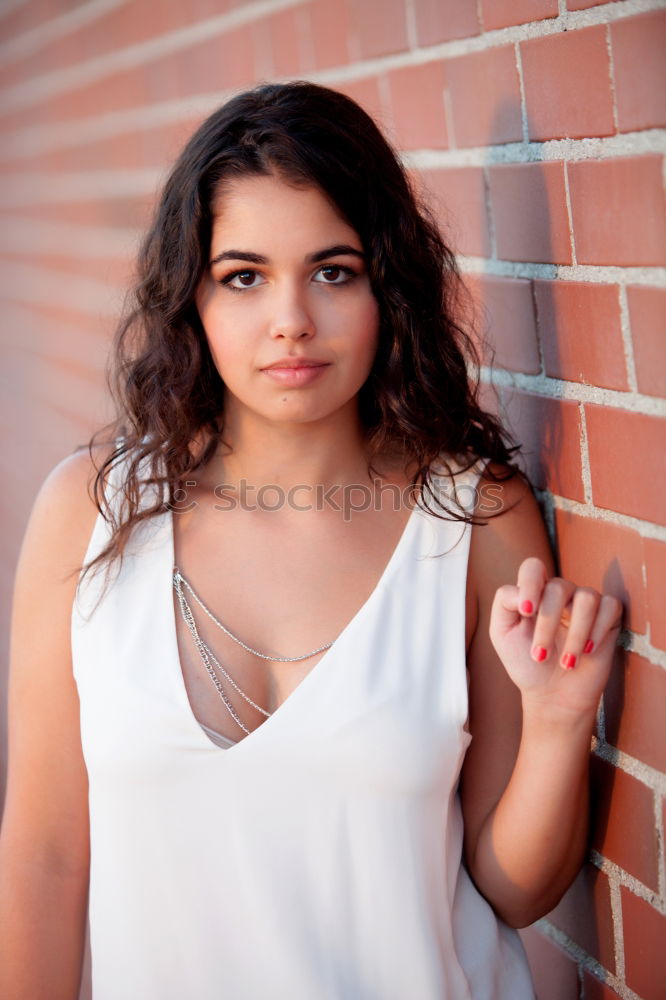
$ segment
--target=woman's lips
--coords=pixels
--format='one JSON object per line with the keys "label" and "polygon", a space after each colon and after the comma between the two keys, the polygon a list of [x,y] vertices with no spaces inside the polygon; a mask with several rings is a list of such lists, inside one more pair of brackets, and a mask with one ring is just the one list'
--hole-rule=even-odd
{"label": "woman's lips", "polygon": [[275,381],[283,385],[296,387],[308,385],[318,379],[329,366],[328,364],[316,364],[312,365],[303,365],[296,367],[283,367],[275,366],[261,371]]}

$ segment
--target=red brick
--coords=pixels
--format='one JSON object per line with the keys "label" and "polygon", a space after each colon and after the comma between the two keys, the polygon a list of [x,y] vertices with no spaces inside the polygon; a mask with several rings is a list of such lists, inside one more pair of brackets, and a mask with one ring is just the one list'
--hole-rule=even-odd
{"label": "red brick", "polygon": [[6,12],[0,12],[0,38],[4,41],[8,41],[17,35],[27,32],[30,28],[38,26],[53,16],[53,11],[45,0],[41,2],[23,3],[17,7]]}
{"label": "red brick", "polygon": [[87,256],[80,252],[80,248],[73,248],[71,254],[39,253],[36,247],[32,252],[0,253],[0,258],[4,261],[14,261],[41,269],[45,272],[51,271],[93,279],[111,287],[124,288],[131,282],[132,267],[129,256],[125,260],[111,255],[105,256],[98,254]]}
{"label": "red brick", "polygon": [[666,396],[666,372],[664,364],[664,350],[665,346],[664,327],[666,323],[666,290],[662,288],[639,286],[627,286],[627,293],[631,331],[638,388],[640,392],[661,397]]}
{"label": "red brick", "polygon": [[509,260],[568,264],[572,262],[571,244],[565,191],[563,163],[557,162],[499,165],[489,168],[490,197],[496,232],[498,257]]}
{"label": "red brick", "polygon": [[21,205],[20,215],[42,221],[63,221],[69,224],[78,224],[117,228],[130,228],[143,229],[148,224],[153,206],[153,198],[146,196],[137,197],[103,198],[93,201],[87,201],[52,203],[42,203],[34,205]]}
{"label": "red brick", "polygon": [[658,891],[658,846],[654,812],[654,795],[651,789],[644,785],[632,776],[593,755],[591,768],[592,782],[592,845],[601,855],[619,866],[650,888]]}
{"label": "red brick", "polygon": [[622,658],[624,662],[621,669],[614,670],[604,696],[605,714],[605,733],[607,742],[655,769],[666,772],[666,729],[663,717],[663,707],[666,703],[666,670],[633,653],[623,652]]}
{"label": "red brick", "polygon": [[458,252],[466,255],[486,257],[490,255],[491,246],[487,214],[483,170],[479,167],[454,167],[435,170],[422,170],[420,175],[426,187],[426,197],[433,207],[447,242]]}
{"label": "red brick", "polygon": [[23,171],[60,172],[158,167],[162,169],[165,163],[173,161],[202,118],[194,119],[146,127],[136,131],[132,130],[87,142],[82,131],[80,145],[70,145],[28,157],[12,159],[0,165],[0,172],[19,174]]}
{"label": "red brick", "polygon": [[557,16],[558,12],[558,0],[481,0],[481,14],[484,30],[488,31],[514,25],[536,21]]}
{"label": "red brick", "polygon": [[666,917],[658,913],[650,904],[636,896],[624,886],[621,886],[623,928],[625,952],[626,980],[628,986],[646,1000],[662,997],[666,980]]}
{"label": "red brick", "polygon": [[257,80],[268,80],[275,76],[273,54],[273,45],[271,37],[270,21],[267,17],[251,23],[250,27],[252,40],[252,48],[254,56],[254,70]]}
{"label": "red brick", "polygon": [[655,539],[644,538],[644,554],[647,584],[647,603],[650,626],[650,640],[653,645],[661,649],[666,649],[666,616],[664,612],[664,594],[666,594],[666,543]]}
{"label": "red brick", "polygon": [[[7,68],[14,71],[15,82],[95,58],[156,37],[189,24],[193,24],[223,13],[226,5],[218,0],[198,0],[189,4],[163,3],[148,6],[140,3],[124,3],[102,13],[94,19],[52,42],[41,46],[23,59],[15,61]],[[0,77],[2,85],[9,81]]]}
{"label": "red brick", "polygon": [[537,38],[520,43],[529,137],[534,140],[565,137],[607,136],[615,133],[609,59],[606,42],[606,30],[604,26],[595,26]]}
{"label": "red brick", "polygon": [[216,35],[192,44],[189,48],[165,54],[140,66],[107,74],[87,85],[55,94],[52,98],[44,98],[26,109],[3,114],[3,127],[12,129],[21,125],[73,120],[152,103],[251,84],[256,76],[253,26],[243,26],[222,35]]}
{"label": "red brick", "polygon": [[349,5],[345,3],[332,4],[329,0],[314,0],[310,7],[311,33],[316,65],[318,69],[345,65],[350,61],[349,40],[351,33],[351,16]]}
{"label": "red brick", "polygon": [[577,967],[574,961],[562,950],[550,940],[544,936],[533,926],[520,931],[520,935],[526,950],[538,1000],[575,1000],[578,996],[578,982]]}
{"label": "red brick", "polygon": [[601,5],[605,3],[613,2],[612,0],[567,0],[567,10],[579,10]]}
{"label": "red brick", "polygon": [[179,53],[174,53],[165,59],[148,64],[140,70],[136,68],[114,72],[78,89],[59,94],[41,101],[38,108],[32,109],[32,116],[38,115],[38,121],[71,121],[78,118],[93,117],[96,113],[104,113],[150,103],[157,97],[160,76],[164,68],[168,66],[168,72],[164,73],[162,97],[168,99],[176,96],[181,84],[182,61]]}
{"label": "red brick", "polygon": [[663,56],[666,51],[666,11],[657,11],[633,17],[624,18],[610,25],[616,99],[619,128],[622,132],[666,125],[666,61]]}
{"label": "red brick", "polygon": [[589,972],[586,970],[584,973],[584,979],[583,992],[584,1000],[616,1000],[620,996],[609,984],[601,982]]}
{"label": "red brick", "polygon": [[520,89],[514,47],[503,46],[447,60],[447,77],[452,109],[453,133],[452,143],[459,147],[479,146],[522,140]]}
{"label": "red brick", "polygon": [[654,154],[598,161],[592,160],[568,163],[568,171],[576,251],[578,264],[607,264],[623,266],[666,265],[666,215],[662,185],[662,157]]}
{"label": "red brick", "polygon": [[397,69],[387,74],[397,146],[404,149],[433,148],[447,148],[448,140],[444,104],[445,70],[441,60]]}
{"label": "red brick", "polygon": [[617,286],[579,282],[538,280],[534,282],[539,335],[543,351],[546,374],[553,377],[622,390],[628,388],[620,319],[619,294]]}
{"label": "red brick", "polygon": [[593,501],[598,506],[659,523],[666,523],[666,504],[664,500],[663,477],[664,457],[666,453],[666,419],[649,415],[590,404],[585,407],[591,474]]}
{"label": "red brick", "polygon": [[119,49],[129,44],[143,41],[153,33],[146,22],[132,24],[130,18],[131,6],[124,5],[114,10],[107,11],[89,22],[50,43],[43,44],[35,50],[5,66],[0,77],[0,86],[14,85],[33,76],[54,72],[59,69],[96,58],[109,52],[111,48]]}
{"label": "red brick", "polygon": [[584,497],[581,470],[580,447],[580,421],[577,403],[533,395],[517,390],[506,390],[506,414],[510,427],[519,443],[523,445],[522,460],[531,480],[537,488],[549,489],[555,494],[582,501]]}
{"label": "red brick", "polygon": [[[179,52],[181,67],[181,82],[176,97],[180,98],[192,94],[202,93],[206,94],[220,90],[252,85],[256,78],[255,55],[255,40],[251,25],[246,25],[220,35],[207,39]],[[159,87],[163,87],[168,79],[170,62],[163,58],[157,64],[159,85],[154,99],[164,100]]]}
{"label": "red brick", "polygon": [[467,0],[414,0],[414,10],[416,19],[417,39],[419,45],[424,46],[459,38],[473,36],[479,33],[479,25],[475,3],[471,3]]}
{"label": "red brick", "polygon": [[548,919],[607,969],[615,973],[614,937],[609,885],[607,876],[592,864],[587,863],[556,908],[548,915]]}
{"label": "red brick", "polygon": [[279,11],[266,20],[270,35],[273,74],[279,77],[300,76],[311,72],[314,68],[308,57],[308,46],[304,42],[304,34],[309,25],[309,20],[304,18],[305,7],[299,6]]}
{"label": "red brick", "polygon": [[370,3],[351,3],[352,21],[358,38],[361,58],[371,58],[402,51],[408,48],[405,0],[382,0],[380,7]]}
{"label": "red brick", "polygon": [[59,360],[61,354],[75,357],[91,370],[102,372],[107,358],[110,338],[116,325],[116,316],[110,316],[98,321],[91,330],[90,314],[79,307],[58,306],[51,303],[39,303],[33,302],[21,306],[21,313],[25,318],[24,329],[31,342],[31,347],[43,355],[48,355],[54,362]]}
{"label": "red brick", "polygon": [[620,600],[624,608],[624,626],[638,633],[645,633],[647,625],[643,576],[643,549],[641,536],[634,530],[612,522],[600,521],[561,510],[555,510],[555,524],[560,573],[580,586],[587,586],[612,595]]}
{"label": "red brick", "polygon": [[531,282],[523,279],[500,278],[488,275],[468,275],[465,280],[476,304],[476,327],[486,347],[483,353],[484,362],[493,366],[533,374],[538,373],[541,368],[537,342]]}
{"label": "red brick", "polygon": [[350,97],[364,108],[367,113],[372,116],[381,127],[385,125],[387,116],[380,95],[377,77],[373,76],[357,80],[333,82],[329,85]]}

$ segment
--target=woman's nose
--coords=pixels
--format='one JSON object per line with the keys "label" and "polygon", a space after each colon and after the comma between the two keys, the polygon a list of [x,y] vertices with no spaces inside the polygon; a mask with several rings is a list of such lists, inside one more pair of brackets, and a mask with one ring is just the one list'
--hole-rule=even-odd
{"label": "woman's nose", "polygon": [[299,339],[305,336],[312,337],[315,332],[315,325],[313,316],[308,304],[305,291],[291,285],[283,289],[273,300],[273,312],[271,318],[270,327],[271,337],[278,338]]}

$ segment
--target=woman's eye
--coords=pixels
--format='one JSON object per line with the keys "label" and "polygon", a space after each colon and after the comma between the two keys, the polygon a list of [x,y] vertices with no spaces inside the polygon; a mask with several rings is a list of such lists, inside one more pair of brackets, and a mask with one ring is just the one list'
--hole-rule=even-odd
{"label": "woman's eye", "polygon": [[326,265],[319,270],[318,274],[325,276],[322,283],[337,284],[342,284],[346,283],[355,277],[355,273],[352,269],[338,265]]}
{"label": "woman's eye", "polygon": [[[240,291],[257,287],[264,283],[264,278],[255,270],[247,269],[233,272],[220,279],[219,283],[233,291]],[[340,285],[348,283],[356,277],[356,273],[350,268],[340,265],[326,265],[318,269],[315,280],[319,283],[325,283],[333,285]]]}
{"label": "woman's eye", "polygon": [[251,270],[244,270],[231,273],[220,280],[220,283],[234,290],[241,290],[245,288],[249,288],[256,287],[256,284],[262,282],[255,282],[255,279],[262,277],[255,271]]}

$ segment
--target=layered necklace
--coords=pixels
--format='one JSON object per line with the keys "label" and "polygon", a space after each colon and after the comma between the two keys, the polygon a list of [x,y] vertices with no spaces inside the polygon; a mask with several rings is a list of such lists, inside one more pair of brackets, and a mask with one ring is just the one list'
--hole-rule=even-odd
{"label": "layered necklace", "polygon": [[292,657],[278,656],[267,654],[253,648],[231,632],[208,608],[180,572],[177,566],[173,568],[173,584],[182,616],[203,664],[218,694],[230,715],[239,727],[248,735],[251,731],[242,722],[230,701],[220,679],[220,673],[245,701],[267,718],[272,714],[254,702],[240,687],[223,666],[210,647],[200,636],[192,610],[185,593],[186,591],[213,623],[233,641],[251,654],[264,660],[280,662],[296,662],[307,659],[319,653],[327,650],[333,645],[332,641],[304,654]]}

